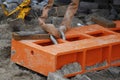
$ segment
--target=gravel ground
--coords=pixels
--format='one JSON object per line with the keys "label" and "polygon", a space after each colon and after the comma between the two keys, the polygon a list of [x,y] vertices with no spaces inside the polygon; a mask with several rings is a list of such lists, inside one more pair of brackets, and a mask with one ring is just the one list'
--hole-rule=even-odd
{"label": "gravel ground", "polygon": [[10,60],[10,56],[11,50],[10,52],[11,46],[11,33],[12,29],[10,29],[8,24],[1,24],[0,27],[0,80],[46,80],[46,77],[45,77],[34,72],[30,71],[26,69],[21,68],[17,65],[11,62]]}
{"label": "gravel ground", "polygon": [[[9,24],[6,22],[7,20],[5,16],[3,14],[1,10],[0,11],[0,80],[47,80],[45,76],[38,74],[29,70],[25,69],[22,66],[22,68],[19,66],[15,64],[10,61],[11,45],[12,31],[15,31],[15,27],[12,27],[10,23]],[[34,27],[34,28],[30,26],[32,24],[35,25],[37,24],[37,21],[31,21],[31,24],[28,21],[28,24],[30,25],[23,24],[21,27],[21,24],[17,24],[16,27],[20,27],[20,30],[24,30],[25,31],[30,30],[30,31],[34,30],[38,30],[41,29],[37,26]]]}

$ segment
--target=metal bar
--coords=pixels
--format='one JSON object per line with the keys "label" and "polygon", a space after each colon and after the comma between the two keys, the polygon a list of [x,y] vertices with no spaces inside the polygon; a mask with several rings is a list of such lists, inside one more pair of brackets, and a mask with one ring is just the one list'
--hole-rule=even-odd
{"label": "metal bar", "polygon": [[59,30],[60,34],[61,34],[61,38],[64,40],[66,40],[66,38],[64,32],[61,30]]}
{"label": "metal bar", "polygon": [[59,44],[58,43],[54,36],[52,35],[50,35],[50,37],[51,41],[55,44]]}

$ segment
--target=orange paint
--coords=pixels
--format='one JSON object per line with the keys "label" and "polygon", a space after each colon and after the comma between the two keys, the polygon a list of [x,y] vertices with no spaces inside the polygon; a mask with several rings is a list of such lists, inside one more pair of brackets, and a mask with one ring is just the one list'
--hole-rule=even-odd
{"label": "orange paint", "polygon": [[[49,72],[54,72],[59,69],[66,64],[68,64],[74,62],[79,62],[82,67],[82,71],[75,73],[71,73],[73,74],[66,75],[66,77],[74,76],[74,75],[83,73],[91,71],[104,69],[109,67],[112,66],[120,66],[120,30],[118,27],[110,30],[102,27],[98,25],[90,25],[88,26],[73,28],[66,33],[66,40],[58,39],[59,44],[55,45],[48,39],[42,40],[25,40],[17,41],[13,39],[12,42],[12,49],[15,53],[14,52],[11,56],[11,59],[13,62],[30,69],[46,76],[47,76]],[[104,62],[105,60],[107,63],[106,65],[91,69],[92,70],[86,70],[86,67],[95,65],[95,64]],[[120,22],[116,22],[118,26],[119,24],[120,26]]]}

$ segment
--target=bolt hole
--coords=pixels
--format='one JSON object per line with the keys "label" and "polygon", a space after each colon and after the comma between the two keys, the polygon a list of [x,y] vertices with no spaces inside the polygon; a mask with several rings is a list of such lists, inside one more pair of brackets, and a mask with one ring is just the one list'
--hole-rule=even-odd
{"label": "bolt hole", "polygon": [[31,51],[31,55],[34,55],[34,51]]}

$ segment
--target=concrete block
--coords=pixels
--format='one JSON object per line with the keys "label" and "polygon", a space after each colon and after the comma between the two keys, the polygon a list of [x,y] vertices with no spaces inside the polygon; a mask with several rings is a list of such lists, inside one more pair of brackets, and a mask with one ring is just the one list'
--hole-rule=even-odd
{"label": "concrete block", "polygon": [[61,76],[57,74],[53,73],[49,73],[47,80],[70,80],[65,78],[64,78]]}
{"label": "concrete block", "polygon": [[64,75],[67,74],[73,73],[76,72],[80,72],[81,70],[81,65],[79,63],[75,62],[76,63],[73,63],[63,66],[62,69],[61,69]]}
{"label": "concrete block", "polygon": [[73,78],[70,80],[92,80],[86,75],[78,75]]}

